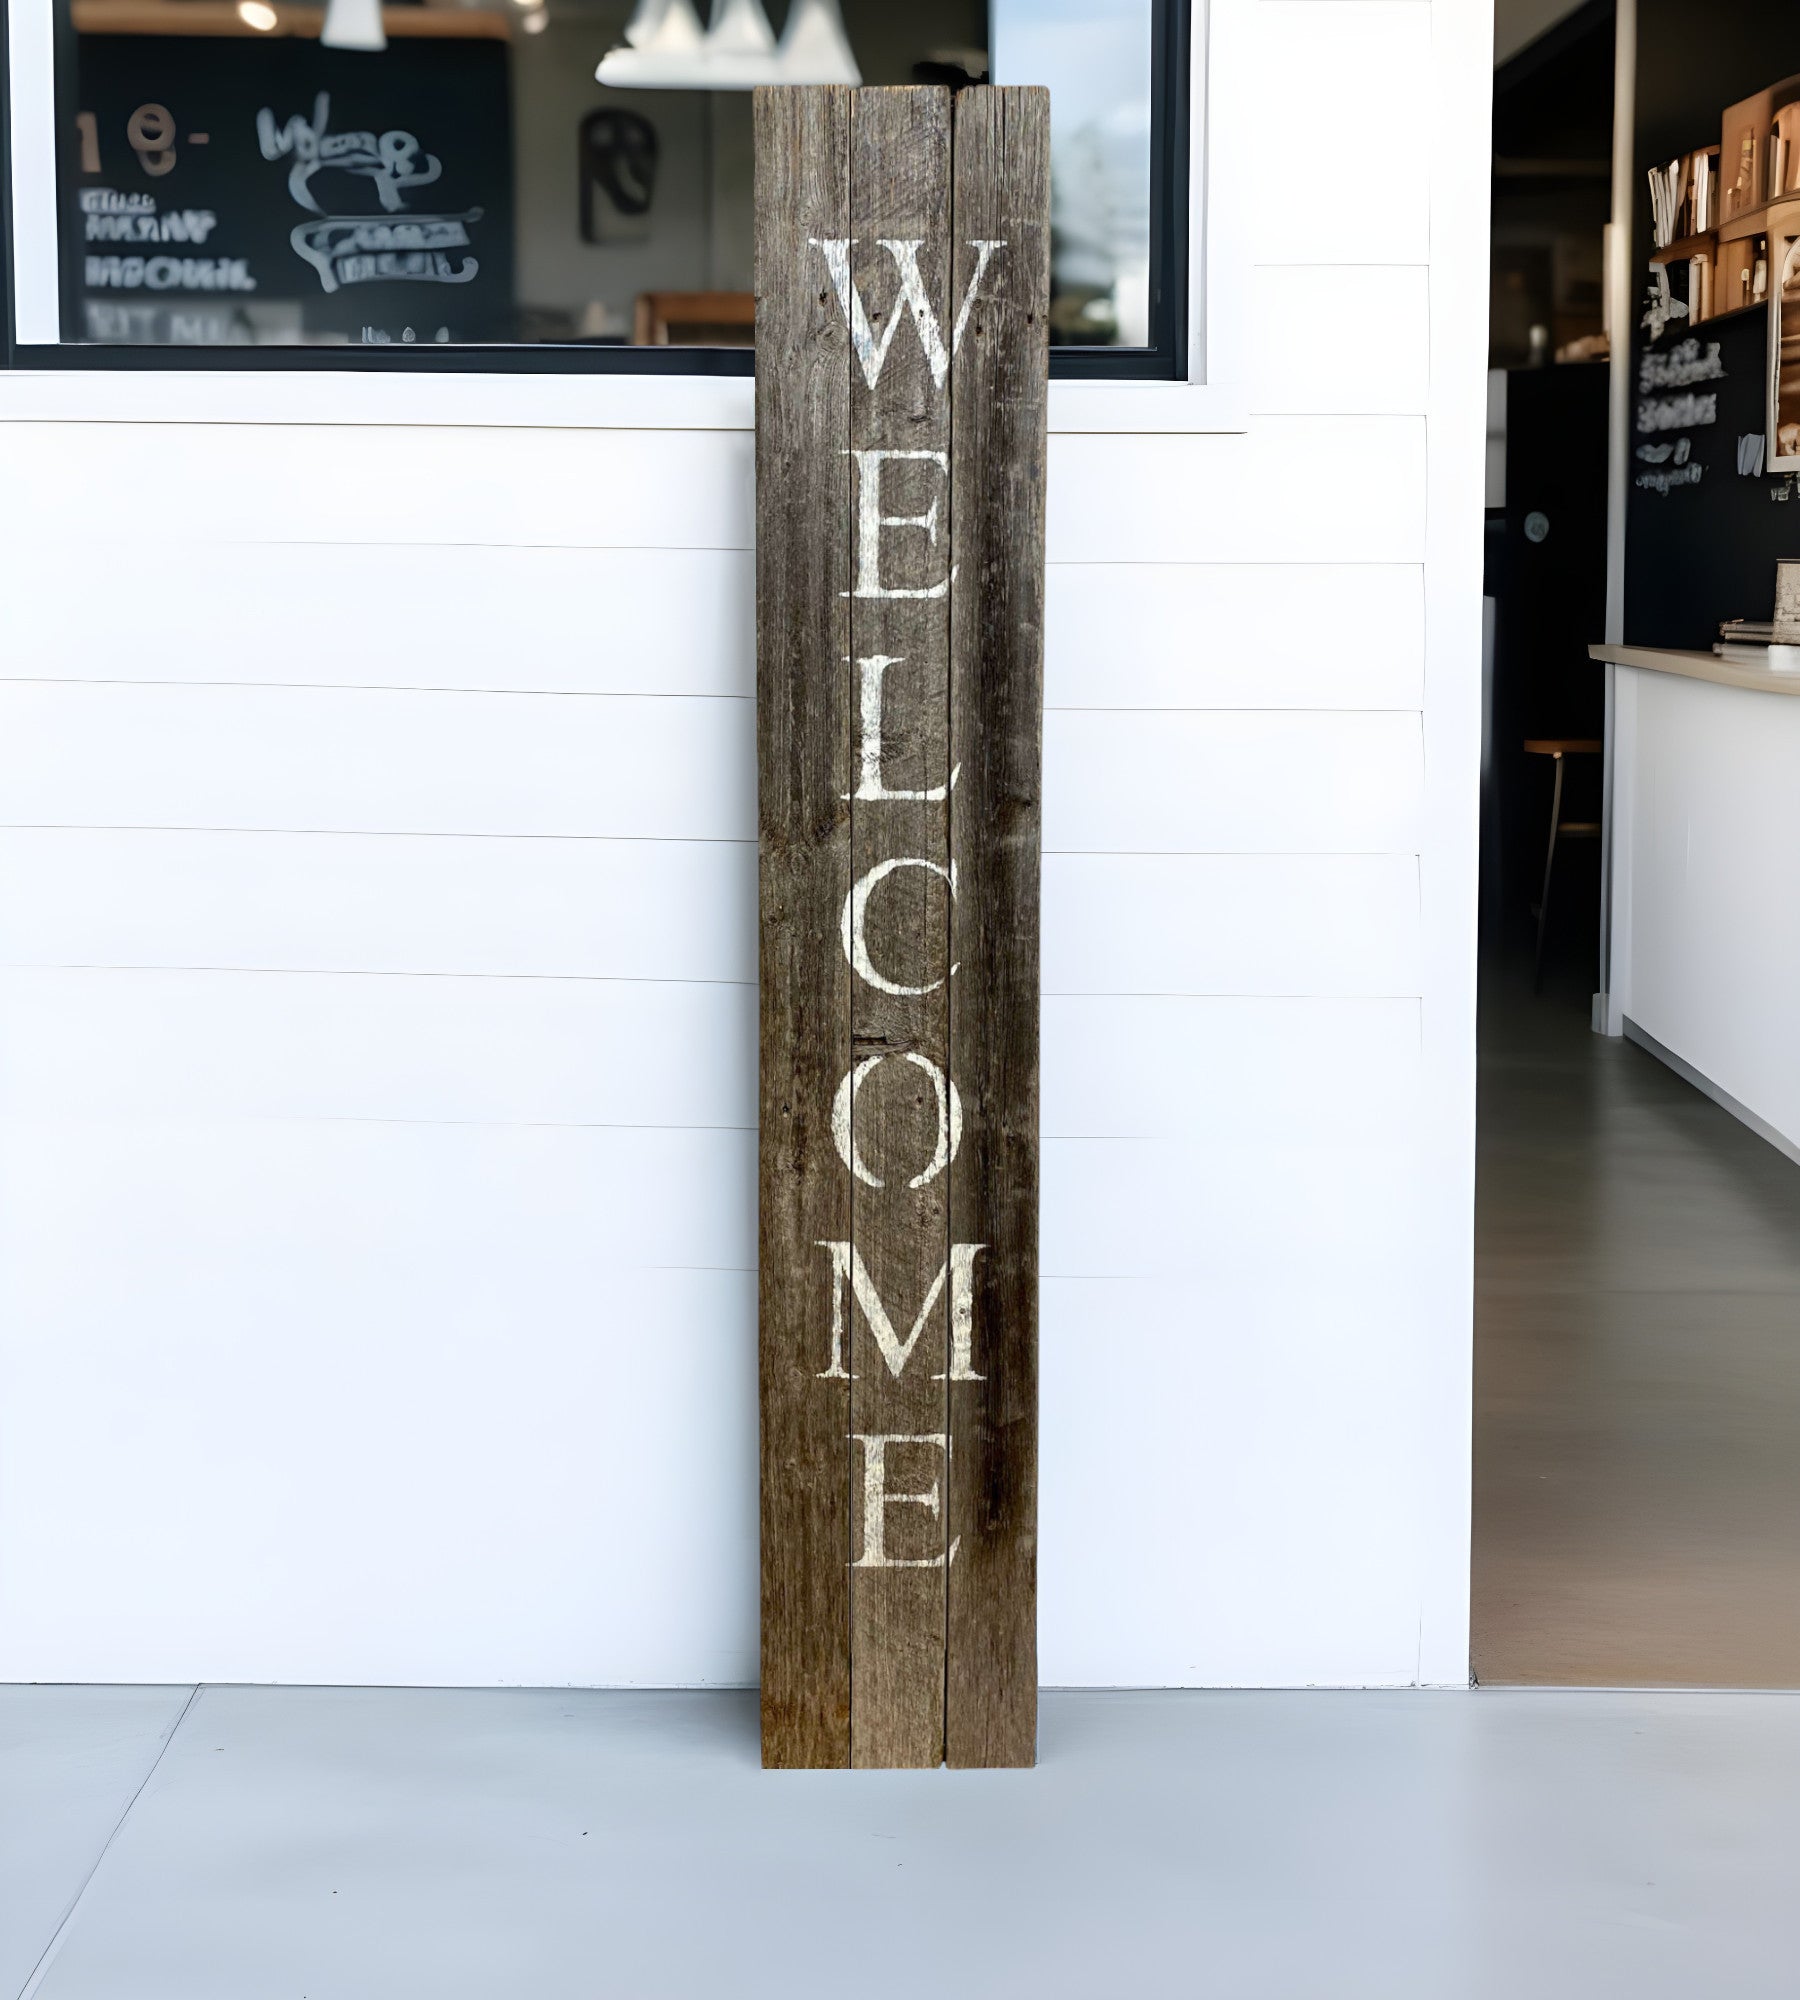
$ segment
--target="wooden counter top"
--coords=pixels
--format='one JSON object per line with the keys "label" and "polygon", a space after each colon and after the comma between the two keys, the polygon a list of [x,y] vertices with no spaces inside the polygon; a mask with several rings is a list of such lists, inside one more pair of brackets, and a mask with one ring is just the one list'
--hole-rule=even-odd
{"label": "wooden counter top", "polygon": [[1672,674],[1741,689],[1787,695],[1800,695],[1800,670],[1775,670],[1726,659],[1707,651],[1596,644],[1589,647],[1589,656],[1596,661]]}

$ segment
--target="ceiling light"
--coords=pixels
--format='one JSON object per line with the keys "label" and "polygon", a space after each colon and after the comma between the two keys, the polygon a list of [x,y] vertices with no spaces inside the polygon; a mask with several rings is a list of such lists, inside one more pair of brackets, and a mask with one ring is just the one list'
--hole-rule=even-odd
{"label": "ceiling light", "polygon": [[382,20],[380,0],[327,0],[320,40],[325,47],[373,52],[385,50],[387,42]]}
{"label": "ceiling light", "polygon": [[258,32],[268,32],[277,27],[279,18],[273,6],[265,4],[265,0],[241,0],[236,9],[238,17],[245,25]]}

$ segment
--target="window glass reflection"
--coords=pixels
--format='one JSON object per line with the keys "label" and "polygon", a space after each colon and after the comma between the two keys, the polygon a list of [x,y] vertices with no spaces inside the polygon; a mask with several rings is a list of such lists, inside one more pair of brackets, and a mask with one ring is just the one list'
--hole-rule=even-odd
{"label": "window glass reflection", "polygon": [[993,39],[997,81],[1046,85],[1052,91],[1053,249],[1052,337],[1058,344],[1145,346],[1150,340],[1152,0],[994,0]]}
{"label": "window glass reflection", "polygon": [[333,0],[322,9],[266,0],[70,0],[76,125],[61,162],[65,333],[78,341],[141,345],[493,343],[748,346],[753,339],[751,87],[772,77],[891,84],[995,80],[1049,85],[1053,95],[1054,340],[1070,346],[1146,345],[1149,337],[1152,13],[1144,0],[712,0],[440,0],[384,8],[375,0]]}

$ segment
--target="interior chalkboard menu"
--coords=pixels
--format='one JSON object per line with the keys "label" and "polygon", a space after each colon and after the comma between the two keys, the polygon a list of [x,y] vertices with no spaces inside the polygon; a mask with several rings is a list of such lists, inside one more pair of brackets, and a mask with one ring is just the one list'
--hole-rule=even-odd
{"label": "interior chalkboard menu", "polygon": [[1705,320],[1690,333],[1682,320],[1640,335],[1634,354],[1633,436],[1628,513],[1625,636],[1629,643],[1707,649],[1726,619],[1768,620],[1772,610],[1776,561],[1800,550],[1800,515],[1794,474],[1763,469],[1768,389],[1769,311],[1763,306]]}
{"label": "interior chalkboard menu", "polygon": [[395,37],[381,53],[327,49],[313,39],[85,34],[78,37],[78,172],[63,218],[65,297],[75,339],[126,344],[479,341],[512,337],[512,151],[506,43],[487,37]]}

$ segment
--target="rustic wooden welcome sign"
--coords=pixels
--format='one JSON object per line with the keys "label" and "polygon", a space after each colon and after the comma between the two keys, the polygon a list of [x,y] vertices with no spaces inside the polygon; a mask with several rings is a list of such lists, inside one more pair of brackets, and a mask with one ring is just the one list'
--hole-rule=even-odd
{"label": "rustic wooden welcome sign", "polygon": [[756,103],[758,676],[761,867],[760,1319],[763,1756],[768,1766],[1023,1766],[1035,1758],[1039,909],[1044,489],[1049,297],[1049,103],[1042,90],[759,90]]}

